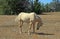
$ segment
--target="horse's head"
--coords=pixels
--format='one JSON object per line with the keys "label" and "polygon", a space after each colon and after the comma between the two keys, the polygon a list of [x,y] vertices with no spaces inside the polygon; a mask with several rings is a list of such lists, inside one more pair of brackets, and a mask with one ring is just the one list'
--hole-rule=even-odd
{"label": "horse's head", "polygon": [[44,24],[42,23],[38,23],[37,26],[37,30],[39,30],[39,28]]}

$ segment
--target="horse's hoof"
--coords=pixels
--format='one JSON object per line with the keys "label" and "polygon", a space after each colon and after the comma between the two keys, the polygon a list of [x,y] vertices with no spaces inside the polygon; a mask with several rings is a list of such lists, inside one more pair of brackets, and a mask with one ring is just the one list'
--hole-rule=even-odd
{"label": "horse's hoof", "polygon": [[31,35],[31,33],[28,33],[28,35]]}
{"label": "horse's hoof", "polygon": [[21,32],[20,33],[21,35]]}
{"label": "horse's hoof", "polygon": [[30,31],[29,33],[28,31],[28,35],[31,35]]}
{"label": "horse's hoof", "polygon": [[18,32],[21,34],[22,34],[22,32]]}

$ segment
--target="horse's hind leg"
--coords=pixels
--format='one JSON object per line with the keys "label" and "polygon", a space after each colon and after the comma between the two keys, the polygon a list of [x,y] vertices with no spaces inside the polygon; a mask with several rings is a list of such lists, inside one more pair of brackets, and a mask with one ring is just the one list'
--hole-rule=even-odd
{"label": "horse's hind leg", "polygon": [[20,35],[22,33],[22,29],[23,23],[21,20],[19,28]]}

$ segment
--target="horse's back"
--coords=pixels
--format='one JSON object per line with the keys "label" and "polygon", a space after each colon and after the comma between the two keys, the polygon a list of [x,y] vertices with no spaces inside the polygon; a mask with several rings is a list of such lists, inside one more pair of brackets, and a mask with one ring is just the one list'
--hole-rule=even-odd
{"label": "horse's back", "polygon": [[21,12],[18,16],[21,20],[25,21],[29,21],[30,18],[30,22],[31,21],[35,20],[36,16],[37,15],[33,12],[29,13]]}

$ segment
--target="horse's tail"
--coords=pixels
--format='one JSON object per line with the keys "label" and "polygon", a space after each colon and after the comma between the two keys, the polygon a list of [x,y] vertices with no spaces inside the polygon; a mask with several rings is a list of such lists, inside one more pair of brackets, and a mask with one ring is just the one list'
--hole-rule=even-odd
{"label": "horse's tail", "polygon": [[19,15],[15,18],[15,22],[19,22],[20,20],[20,15]]}
{"label": "horse's tail", "polygon": [[16,17],[15,20],[15,22],[18,22],[18,17]]}

